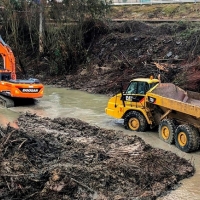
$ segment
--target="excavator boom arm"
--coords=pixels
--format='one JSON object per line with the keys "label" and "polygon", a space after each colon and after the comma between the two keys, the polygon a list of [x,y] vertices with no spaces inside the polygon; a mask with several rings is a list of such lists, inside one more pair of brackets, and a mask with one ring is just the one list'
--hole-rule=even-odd
{"label": "excavator boom arm", "polygon": [[4,41],[0,35],[0,53],[3,58],[4,62],[4,70],[11,72],[11,78],[14,80],[16,80],[16,75],[15,62],[15,58],[11,49]]}

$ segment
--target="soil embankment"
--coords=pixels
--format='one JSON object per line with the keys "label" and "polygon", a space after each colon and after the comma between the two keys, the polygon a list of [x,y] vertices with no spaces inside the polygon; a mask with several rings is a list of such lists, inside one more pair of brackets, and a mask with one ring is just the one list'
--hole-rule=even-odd
{"label": "soil embankment", "polygon": [[70,87],[70,88],[83,90],[94,93],[109,94],[114,94],[119,91],[119,88],[122,82],[125,88],[131,79],[141,77],[148,77],[152,74],[156,78],[160,73],[162,82],[171,82],[177,85],[183,89],[199,91],[200,77],[199,63],[200,45],[198,45],[199,39],[198,23],[180,22],[152,24],[136,21],[128,21],[128,22],[101,24],[96,24],[93,31],[98,35],[90,47],[88,54],[88,62],[82,65],[77,73],[72,75],[67,75],[46,81],[47,84],[53,84],[62,87]]}

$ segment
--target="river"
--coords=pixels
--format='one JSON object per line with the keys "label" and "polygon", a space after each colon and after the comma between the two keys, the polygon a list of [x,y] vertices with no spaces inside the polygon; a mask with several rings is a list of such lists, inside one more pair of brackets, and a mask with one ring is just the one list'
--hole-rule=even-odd
{"label": "river", "polygon": [[71,117],[80,119],[89,123],[100,127],[109,129],[122,130],[126,134],[134,134],[140,136],[147,143],[156,148],[160,148],[171,151],[184,158],[190,161],[196,167],[196,171],[193,177],[183,180],[178,188],[169,192],[168,194],[162,197],[156,198],[159,200],[186,200],[190,199],[195,200],[200,200],[200,191],[199,187],[200,173],[200,150],[196,152],[192,153],[185,153],[179,150],[173,145],[167,144],[159,139],[157,132],[142,132],[138,133],[125,130],[122,124],[122,120],[116,120],[106,115],[104,111],[108,100],[110,98],[104,95],[94,94],[90,94],[86,92],[74,90],[70,90],[65,88],[58,88],[47,86],[46,85],[44,97],[35,105],[16,107],[8,109],[4,108],[0,108],[0,123],[3,127],[9,123],[13,126],[16,126],[15,121],[19,115],[20,112],[31,112],[44,117],[48,117],[52,118],[59,117]]}

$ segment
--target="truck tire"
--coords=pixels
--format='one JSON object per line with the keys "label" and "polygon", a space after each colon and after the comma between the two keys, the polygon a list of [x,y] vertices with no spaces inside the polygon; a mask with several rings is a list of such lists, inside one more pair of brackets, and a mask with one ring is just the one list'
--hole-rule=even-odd
{"label": "truck tire", "polygon": [[159,133],[159,138],[165,142],[169,144],[173,144],[174,142],[174,140],[175,128],[176,130],[175,126],[174,121],[170,119],[164,119],[160,122],[158,131]]}
{"label": "truck tire", "polygon": [[190,125],[179,125],[176,130],[175,133],[175,143],[176,147],[183,151],[184,152],[188,153],[196,150],[200,147],[199,146],[200,139],[198,130],[194,127]]}
{"label": "truck tire", "polygon": [[144,116],[139,112],[135,111],[131,111],[127,113],[124,119],[124,126],[125,128],[133,131],[144,132],[146,131],[148,125],[146,120]]}

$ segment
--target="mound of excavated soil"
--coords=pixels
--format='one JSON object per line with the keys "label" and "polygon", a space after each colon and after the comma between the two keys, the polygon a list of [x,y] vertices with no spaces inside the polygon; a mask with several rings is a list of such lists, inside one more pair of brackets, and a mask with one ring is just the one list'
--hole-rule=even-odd
{"label": "mound of excavated soil", "polygon": [[57,118],[53,119],[40,117],[29,113],[21,115],[18,119],[18,123],[19,129],[15,129],[9,126],[5,129],[1,128],[0,133],[0,199],[57,199],[113,199],[117,200],[121,199],[154,199],[177,186],[178,182],[183,179],[192,176],[194,172],[194,168],[191,163],[171,152],[153,148],[137,136],[126,136],[120,131],[108,130],[89,125],[88,123],[72,118]]}

